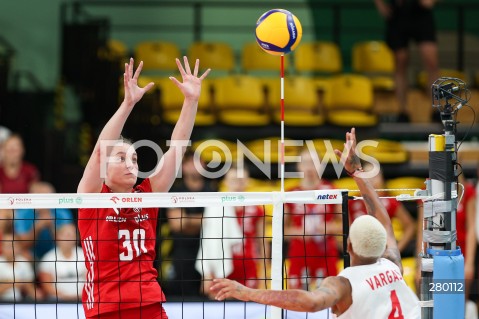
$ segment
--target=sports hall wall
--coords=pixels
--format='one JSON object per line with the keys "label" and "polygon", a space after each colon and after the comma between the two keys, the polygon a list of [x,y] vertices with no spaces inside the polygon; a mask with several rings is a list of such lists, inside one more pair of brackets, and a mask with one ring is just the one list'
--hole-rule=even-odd
{"label": "sports hall wall", "polygon": [[[252,29],[256,20],[250,18],[257,16],[271,6],[288,8],[300,18],[305,30],[304,41],[316,37],[320,39],[333,40],[339,36],[346,66],[348,66],[349,49],[356,40],[383,38],[383,24],[373,5],[373,1],[363,0],[338,0],[332,1],[310,0],[279,1],[257,0],[258,7],[234,8],[234,15],[229,5],[230,1],[218,0],[211,0],[203,3],[225,4],[223,8],[217,6],[205,12],[204,23],[209,27],[202,32],[204,39],[226,41],[239,50],[242,43],[253,40],[253,33],[242,29],[237,32],[224,32],[212,29],[216,25],[232,24],[243,25],[250,23]],[[60,51],[60,5],[69,1],[53,0],[44,1],[24,0],[0,1],[0,36],[6,39],[16,49],[12,69],[32,72],[42,86],[48,89],[53,89],[59,79]],[[112,37],[119,38],[131,47],[140,41],[158,38],[175,41],[184,48],[193,40],[193,34],[184,28],[191,20],[193,6],[178,6],[176,7],[151,7],[139,6],[135,8],[114,6],[99,8],[93,7],[91,11],[110,18],[113,26],[111,30]],[[454,1],[453,4],[439,4],[436,13],[436,20],[440,30],[456,31],[458,26],[456,6],[463,4],[474,4],[474,1]],[[475,22],[479,16],[479,9],[476,4],[472,11],[469,7],[465,12],[465,30],[478,36],[479,30]],[[340,19],[341,29],[337,31],[332,30],[335,17],[333,7],[341,7],[342,11]],[[170,24],[172,28],[147,28],[147,24],[157,25],[160,21],[162,26]],[[131,28],[115,28],[114,24],[133,25]],[[29,89],[28,83],[21,82],[21,89]],[[236,0],[235,3],[253,3],[248,0]],[[456,42],[447,44],[450,49],[455,49]],[[144,27],[136,29],[134,25],[143,25]],[[176,0],[177,3],[193,1]],[[182,28],[174,27],[181,24]]]}
{"label": "sports hall wall", "polygon": [[[90,140],[96,136],[96,131],[84,132],[79,119],[78,95],[61,85],[62,40],[62,23],[79,17],[70,10],[66,13],[62,11],[65,7],[71,8],[72,1],[50,0],[46,1],[24,0],[0,1],[0,65],[6,51],[11,53],[8,85],[11,93],[5,98],[0,96],[0,125],[10,126],[24,136],[27,149],[26,159],[37,164],[42,171],[44,178],[57,184],[67,180],[72,181],[70,185],[59,184],[59,191],[74,191],[74,183],[82,171],[77,155],[78,143],[84,133]],[[199,1],[188,0],[160,1],[147,1],[157,5],[141,5],[133,1],[111,1],[112,5],[104,6],[94,5],[97,1],[78,1],[91,19],[108,21],[108,37],[122,41],[132,50],[137,43],[144,40],[159,39],[177,43],[184,52],[195,39],[210,41],[225,41],[234,48],[238,56],[243,43],[254,41],[254,25],[260,14],[273,7],[283,7],[292,11],[300,18],[304,30],[303,41],[310,41],[315,39],[336,41],[341,47],[345,72],[350,68],[350,57],[352,45],[358,41],[383,38],[383,21],[377,13],[372,0],[292,0],[288,1],[250,0],[222,1],[217,0]],[[451,2],[440,1],[435,9],[436,19],[440,33],[439,51],[440,66],[454,68],[459,66],[459,34],[463,35],[462,67],[470,75],[479,70],[477,55],[479,51],[479,2],[468,0]],[[57,118],[56,104],[65,104],[62,120]],[[421,66],[419,59],[413,55],[411,69],[419,70]],[[195,25],[195,15],[200,5],[202,11],[200,25]],[[101,105],[102,93],[95,101]],[[111,115],[110,109],[104,109],[105,114]],[[426,133],[416,138],[423,141]],[[86,122],[91,123],[91,118],[82,118]],[[157,131],[147,136],[157,136]],[[469,83],[475,85],[472,76]],[[40,138],[46,143],[37,143]],[[118,106],[114,100],[112,108]],[[95,77],[92,69],[91,78]]]}

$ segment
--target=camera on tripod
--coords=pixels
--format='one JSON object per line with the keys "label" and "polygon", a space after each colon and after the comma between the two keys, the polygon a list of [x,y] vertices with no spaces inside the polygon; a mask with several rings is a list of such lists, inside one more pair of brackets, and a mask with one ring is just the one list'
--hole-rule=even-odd
{"label": "camera on tripod", "polygon": [[460,87],[459,86],[455,86],[454,83],[448,83],[441,85],[433,84],[432,89],[433,96],[435,100],[439,100],[444,99],[448,100],[454,97],[454,93],[459,91]]}

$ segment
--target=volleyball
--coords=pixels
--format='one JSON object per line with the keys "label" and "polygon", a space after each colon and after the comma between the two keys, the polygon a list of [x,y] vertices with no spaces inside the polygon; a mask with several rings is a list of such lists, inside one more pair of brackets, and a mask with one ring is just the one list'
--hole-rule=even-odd
{"label": "volleyball", "polygon": [[278,55],[290,53],[292,51],[299,45],[302,37],[302,27],[299,19],[290,12],[283,9],[272,9],[261,15],[256,24],[256,40],[260,47],[266,52],[273,55]]}

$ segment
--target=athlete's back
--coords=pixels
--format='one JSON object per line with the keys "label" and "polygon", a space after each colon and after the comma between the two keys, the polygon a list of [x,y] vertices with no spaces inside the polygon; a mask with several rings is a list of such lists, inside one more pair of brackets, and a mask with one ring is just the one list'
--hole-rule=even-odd
{"label": "athlete's back", "polygon": [[364,265],[349,267],[344,270],[338,275],[347,278],[351,284],[352,292],[352,304],[338,319],[366,318],[383,319],[394,318],[421,319],[421,314],[420,307],[418,298],[406,284],[403,279],[400,270],[397,265],[387,259],[381,258],[378,262],[370,265]]}

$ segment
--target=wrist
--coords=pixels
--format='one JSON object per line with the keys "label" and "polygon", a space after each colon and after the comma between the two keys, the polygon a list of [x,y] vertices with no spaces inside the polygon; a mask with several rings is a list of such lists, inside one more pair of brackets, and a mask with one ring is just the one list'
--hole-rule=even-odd
{"label": "wrist", "polygon": [[364,172],[363,168],[362,167],[358,167],[358,168],[353,169],[355,170],[350,171],[345,168],[344,169],[344,170],[348,176],[353,177],[358,177],[357,174],[360,173]]}

